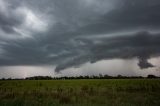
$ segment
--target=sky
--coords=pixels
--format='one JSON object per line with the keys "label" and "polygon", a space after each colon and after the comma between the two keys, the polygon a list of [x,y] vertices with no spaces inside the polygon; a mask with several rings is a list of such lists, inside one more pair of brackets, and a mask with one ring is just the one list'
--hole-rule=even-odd
{"label": "sky", "polygon": [[0,78],[23,78],[31,76],[43,75],[52,76],[65,76],[88,75],[108,74],[114,76],[121,74],[121,75],[132,76],[146,76],[149,74],[160,76],[160,9],[160,0],[0,0]]}

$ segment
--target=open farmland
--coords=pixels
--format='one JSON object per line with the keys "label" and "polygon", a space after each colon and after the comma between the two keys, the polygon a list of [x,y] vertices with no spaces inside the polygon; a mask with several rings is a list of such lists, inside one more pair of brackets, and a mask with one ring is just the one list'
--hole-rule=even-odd
{"label": "open farmland", "polygon": [[86,80],[16,80],[4,81],[0,81],[0,106],[160,106],[160,80],[158,79],[103,79],[99,80],[93,79],[88,79]]}

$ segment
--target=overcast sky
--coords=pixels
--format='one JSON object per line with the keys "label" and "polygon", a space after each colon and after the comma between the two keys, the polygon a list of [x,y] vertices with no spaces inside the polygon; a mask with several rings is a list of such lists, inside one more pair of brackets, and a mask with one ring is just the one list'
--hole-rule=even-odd
{"label": "overcast sky", "polygon": [[40,75],[61,76],[66,75],[70,76],[75,75],[96,75],[100,73],[104,74],[115,75],[121,74],[124,75],[140,75],[144,76],[151,74],[160,75],[159,67],[160,59],[160,0],[0,0],[0,78],[5,77],[23,77]]}

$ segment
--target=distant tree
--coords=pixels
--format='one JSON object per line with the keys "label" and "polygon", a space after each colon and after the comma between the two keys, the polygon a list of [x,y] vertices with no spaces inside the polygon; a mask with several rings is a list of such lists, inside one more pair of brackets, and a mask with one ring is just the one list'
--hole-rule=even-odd
{"label": "distant tree", "polygon": [[99,78],[102,79],[103,77],[103,75],[101,74],[99,74]]}
{"label": "distant tree", "polygon": [[79,79],[84,79],[83,76],[79,76]]}
{"label": "distant tree", "polygon": [[4,78],[2,78],[2,80],[7,80]]}
{"label": "distant tree", "polygon": [[89,76],[84,76],[84,79],[89,79]]}
{"label": "distant tree", "polygon": [[12,78],[8,78],[7,80],[12,80]]}
{"label": "distant tree", "polygon": [[122,78],[124,76],[120,75],[117,75],[117,78]]}
{"label": "distant tree", "polygon": [[147,78],[158,78],[154,75],[148,75]]}
{"label": "distant tree", "polygon": [[109,79],[113,77],[111,76],[110,76],[106,74],[107,75],[104,75],[105,80],[106,79]]}
{"label": "distant tree", "polygon": [[51,80],[53,78],[49,76],[35,76],[33,77],[28,77],[25,79],[30,80]]}

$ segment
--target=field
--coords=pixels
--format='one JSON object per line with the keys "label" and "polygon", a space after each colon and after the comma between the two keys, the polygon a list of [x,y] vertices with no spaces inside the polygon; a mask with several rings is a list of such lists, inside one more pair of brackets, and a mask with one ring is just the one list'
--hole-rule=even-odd
{"label": "field", "polygon": [[158,79],[108,79],[98,80],[94,79],[90,80],[86,80],[16,80],[4,81],[0,81],[0,106],[160,106],[160,80]]}

